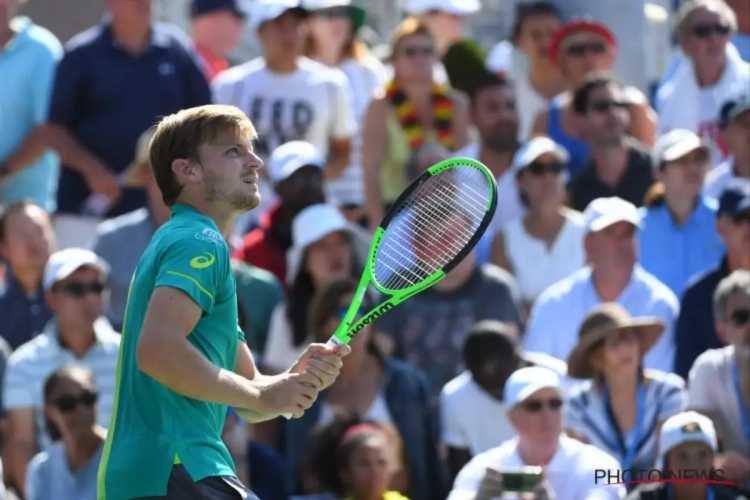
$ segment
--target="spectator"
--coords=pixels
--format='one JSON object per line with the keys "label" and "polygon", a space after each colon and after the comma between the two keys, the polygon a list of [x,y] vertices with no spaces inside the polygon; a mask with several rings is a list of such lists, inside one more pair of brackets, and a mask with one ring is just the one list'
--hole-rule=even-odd
{"label": "spectator", "polygon": [[361,212],[363,203],[362,158],[362,146],[361,125],[371,98],[385,86],[387,78],[386,70],[381,62],[370,54],[369,49],[357,36],[360,29],[365,23],[366,13],[363,8],[353,5],[351,0],[303,0],[303,6],[310,10],[309,31],[305,45],[305,55],[331,68],[338,68],[346,75],[353,94],[353,105],[358,132],[353,137],[351,162],[338,179],[330,182],[328,194],[331,201],[339,206],[346,205],[349,212]]}
{"label": "spectator", "polygon": [[190,12],[192,23],[192,36],[197,51],[201,59],[203,71],[208,81],[212,81],[216,76],[230,67],[228,55],[239,46],[243,29],[248,13],[242,4],[242,0],[192,0]]}
{"label": "spectator", "polygon": [[529,327],[524,340],[524,350],[544,353],[566,360],[578,342],[578,330],[589,311],[601,303],[616,302],[623,306],[632,317],[654,317],[665,323],[666,331],[644,358],[643,367],[671,372],[675,355],[675,344],[673,326],[678,314],[678,300],[666,286],[639,266],[637,252],[637,231],[641,223],[638,211],[633,205],[618,198],[601,198],[591,202],[584,215],[586,222],[586,233],[584,244],[588,265],[545,290],[534,303]]}
{"label": "spectator", "polygon": [[[410,486],[410,500],[426,500],[440,497],[442,490],[441,471],[437,453],[437,433],[432,412],[431,393],[424,373],[401,361],[385,356],[377,345],[371,328],[366,328],[358,333],[351,343],[352,350],[339,378],[329,390],[321,394],[316,402],[301,418],[286,423],[285,456],[288,461],[290,484],[294,484],[297,464],[310,430],[316,425],[323,425],[335,419],[336,407],[352,412],[364,419],[393,424],[400,434],[409,466]],[[325,343],[334,333],[345,315],[357,289],[357,281],[342,280],[332,282],[318,293],[310,308],[310,326],[314,335],[314,341]],[[367,297],[361,308],[363,315],[376,304]]]}
{"label": "spectator", "polygon": [[716,335],[714,312],[711,306],[713,295],[720,281],[731,273],[737,270],[750,270],[750,186],[743,190],[728,190],[724,192],[719,203],[717,214],[717,229],[727,251],[718,266],[694,278],[686,288],[681,301],[680,313],[676,326],[675,334],[676,352],[674,372],[686,379],[695,359],[706,350],[722,348],[725,343]]}
{"label": "spectator", "polygon": [[[323,172],[326,181],[337,179],[351,162],[351,143],[356,127],[351,91],[347,77],[339,70],[325,67],[301,55],[306,33],[304,21],[309,14],[296,1],[274,0],[260,0],[253,3],[250,18],[251,28],[257,33],[263,52],[262,57],[226,71],[213,82],[214,97],[217,103],[236,105],[251,119],[258,133],[255,151],[265,162],[277,147],[289,141],[302,140],[314,145],[326,161]],[[275,200],[262,170],[261,204],[255,211],[263,210]]]}
{"label": "spectator", "polygon": [[583,215],[564,206],[565,197],[564,170],[569,157],[567,152],[547,137],[534,137],[514,156],[510,171],[517,183],[521,199],[527,210],[526,215],[508,222],[503,230],[497,233],[494,240],[492,261],[515,276],[525,306],[528,311],[534,301],[546,288],[581,268],[585,263],[583,244],[585,230]]}
{"label": "spectator", "polygon": [[333,205],[317,204],[306,208],[294,219],[292,232],[294,245],[288,252],[289,261],[286,282],[289,286],[288,304],[281,304],[273,311],[264,358],[265,369],[278,372],[297,360],[308,344],[312,335],[308,327],[310,304],[316,292],[332,280],[348,277],[354,279],[360,276],[367,248],[358,232],[348,223]]}
{"label": "spectator", "polygon": [[714,266],[724,253],[724,246],[716,230],[716,202],[701,195],[705,173],[710,167],[711,144],[689,131],[676,129],[659,138],[653,153],[653,167],[657,181],[646,194],[642,211],[642,227],[639,239],[639,251],[642,266],[671,289],[680,298],[691,277]]}
{"label": "spectator", "polygon": [[[366,115],[363,132],[363,169],[365,186],[365,207],[370,226],[373,231],[383,218],[384,208],[395,201],[408,184],[417,174],[415,163],[430,163],[430,159],[420,158],[420,152],[443,159],[447,158],[450,152],[463,148],[468,142],[468,106],[463,97],[434,80],[431,69],[435,61],[436,42],[428,26],[414,18],[408,18],[399,25],[394,34],[391,44],[394,78],[387,84],[385,92],[372,100]],[[424,107],[417,107],[417,103],[425,103]]]}
{"label": "spectator", "polygon": [[8,469],[8,479],[23,495],[25,491],[27,465],[34,455],[38,445],[43,452],[49,448],[50,438],[36,433],[44,428],[42,387],[46,378],[57,369],[72,363],[84,365],[93,372],[99,392],[96,421],[102,428],[108,425],[114,401],[115,378],[120,338],[103,316],[105,293],[109,266],[88,250],[72,248],[52,254],[45,270],[43,283],[47,300],[55,314],[55,321],[50,323],[43,333],[18,348],[10,357],[4,382],[3,408],[8,412],[7,442],[4,451],[3,461]]}
{"label": "spectator", "polygon": [[590,156],[582,170],[572,178],[569,188],[571,206],[576,210],[583,211],[594,199],[616,196],[637,206],[641,205],[647,192],[653,183],[653,172],[649,150],[645,145],[632,138],[628,133],[629,125],[628,104],[625,87],[608,74],[594,73],[587,76],[584,81],[575,91],[572,104],[573,110],[580,118],[584,136],[590,151]]}
{"label": "spectator", "polygon": [[278,199],[261,217],[259,227],[255,228],[244,237],[241,245],[235,251],[234,257],[265,270],[272,272],[283,284],[287,281],[287,261],[286,254],[292,245],[292,222],[302,210],[312,205],[324,202],[323,177],[324,159],[312,144],[300,141],[291,141],[275,149],[268,162],[268,174],[274,186]]}
{"label": "spectator", "polygon": [[729,156],[727,160],[707,173],[704,190],[705,194],[718,200],[723,192],[730,186],[743,183],[750,184],[750,94],[745,94],[737,99],[726,102],[721,108],[720,117],[720,123],[722,130],[722,136],[727,146]]}
{"label": "spectator", "polygon": [[737,19],[737,29],[730,40],[740,53],[740,55],[745,62],[750,62],[750,4],[742,0],[727,0],[727,4],[731,7],[734,12]]}
{"label": "spectator", "polygon": [[71,365],[57,369],[44,382],[43,392],[46,429],[55,444],[35,456],[28,467],[26,490],[26,500],[47,500],[53,498],[61,500],[95,500],[97,496],[97,473],[107,431],[96,423],[96,406],[99,396],[93,372],[85,368]]}
{"label": "spectator", "polygon": [[[570,155],[569,171],[573,175],[584,166],[589,156],[589,148],[580,118],[573,109],[573,89],[578,88],[589,73],[609,70],[613,66],[617,47],[615,37],[606,25],[588,20],[576,20],[563,25],[556,33],[551,43],[550,56],[558,65],[568,84],[568,90],[551,101],[549,108],[536,116],[532,129],[532,135],[546,135],[566,149]],[[624,100],[628,103],[629,119],[629,135],[648,146],[655,142],[656,116],[645,97],[639,90],[628,86],[624,91]]]}
{"label": "spectator", "polygon": [[556,63],[550,56],[550,47],[554,36],[562,24],[562,14],[552,2],[544,1],[535,1],[531,3],[518,3],[516,6],[514,26],[512,30],[512,42],[523,54],[527,62],[526,71],[514,72],[514,84],[517,100],[519,123],[519,139],[526,140],[530,137],[534,118],[546,109],[552,99],[566,90],[566,83]]}
{"label": "spectator", "polygon": [[463,364],[468,369],[446,384],[441,393],[442,443],[448,447],[448,465],[453,479],[472,457],[491,449],[514,437],[515,432],[507,415],[508,408],[503,401],[503,390],[509,376],[518,369],[531,366],[540,366],[557,372],[561,377],[568,371],[564,362],[543,354],[522,352],[518,344],[518,336],[506,324],[489,320],[476,323],[467,333],[462,352]]}
{"label": "spectator", "polygon": [[179,110],[210,103],[210,89],[184,34],[176,28],[152,22],[153,1],[108,0],[109,14],[102,23],[74,37],[66,46],[66,51],[57,72],[49,119],[52,125],[46,128],[47,140],[60,154],[64,167],[61,172],[55,228],[60,249],[85,245],[92,238],[100,218],[118,216],[146,205],[145,194],[141,189],[120,189],[118,176],[134,159],[136,142],[143,131],[155,123],[158,117],[169,115]]}
{"label": "spectator", "polygon": [[55,36],[43,27],[36,25],[28,17],[15,17],[18,7],[26,0],[4,1],[0,7],[0,78],[4,82],[0,107],[7,109],[2,118],[2,133],[0,137],[0,200],[6,205],[29,197],[52,214],[56,209],[57,182],[59,174],[59,159],[52,150],[46,149],[37,130],[47,121],[53,82],[57,65],[62,56],[62,46]]}
{"label": "spectator", "polygon": [[674,76],[658,89],[656,98],[661,134],[674,129],[687,129],[710,141],[713,146],[713,164],[717,165],[726,159],[728,151],[721,137],[719,119],[720,110],[723,103],[750,88],[750,66],[744,62],[736,51],[727,49],[730,35],[736,31],[737,21],[735,14],[723,0],[690,0],[683,3],[675,16],[674,32],[687,59],[678,69]]}
{"label": "spectator", "polygon": [[750,429],[748,425],[748,406],[750,402],[750,332],[750,271],[738,270],[726,277],[719,283],[713,298],[713,305],[717,333],[726,346],[718,349],[709,349],[698,356],[689,373],[689,408],[711,417],[718,430],[724,453],[720,459],[719,468],[725,471],[727,479],[745,483],[745,488],[750,487]]}
{"label": "spectator", "polygon": [[545,494],[567,500],[582,500],[592,498],[613,499],[624,498],[624,487],[604,484],[596,484],[594,470],[620,471],[620,465],[614,458],[593,446],[581,443],[562,434],[563,428],[562,408],[564,396],[560,378],[553,371],[540,367],[527,367],[514,372],[505,384],[504,401],[509,408],[508,417],[516,431],[518,437],[476,456],[463,468],[456,479],[448,500],[459,500],[465,498],[494,498],[503,496],[502,481],[493,481],[493,476],[508,468],[516,469],[523,466],[541,466],[547,483]]}
{"label": "spectator", "polygon": [[[665,421],[659,432],[659,449],[660,457],[658,469],[662,472],[661,477],[680,477],[689,469],[696,477],[714,479],[716,472],[714,461],[717,450],[717,437],[713,424],[709,419],[694,412],[683,412],[674,415]],[[709,484],[705,481],[667,481],[640,485],[626,500],[660,500],[666,498],[705,498],[719,500],[747,500],[745,496],[739,494],[735,487],[719,484]]]}
{"label": "spectator", "polygon": [[579,332],[580,340],[568,359],[568,376],[577,379],[588,379],[571,394],[566,413],[566,427],[570,436],[592,445],[617,458],[623,469],[649,470],[655,465],[657,458],[656,438],[659,426],[671,415],[685,409],[687,402],[684,380],[674,375],[643,369],[643,356],[651,349],[665,329],[665,325],[659,320],[651,318],[631,318],[627,311],[616,303],[607,303],[594,308],[583,321]]}
{"label": "spectator", "polygon": [[15,349],[41,332],[53,315],[45,301],[42,286],[44,268],[54,247],[54,235],[49,215],[39,206],[30,201],[22,200],[0,208],[0,255],[8,264],[6,282],[0,289],[0,336],[10,345],[11,349]]}
{"label": "spectator", "polygon": [[465,369],[461,363],[459,346],[463,345],[466,334],[474,323],[481,320],[492,319],[507,323],[513,332],[518,334],[524,330],[525,316],[516,284],[510,274],[492,264],[478,265],[473,251],[445,277],[440,282],[380,317],[376,326],[387,339],[395,354],[425,371],[429,378],[436,404],[442,387]]}

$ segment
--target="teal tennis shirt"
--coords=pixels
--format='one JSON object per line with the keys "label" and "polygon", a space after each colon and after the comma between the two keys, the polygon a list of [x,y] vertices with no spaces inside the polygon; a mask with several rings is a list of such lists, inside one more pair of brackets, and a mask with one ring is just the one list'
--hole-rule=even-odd
{"label": "teal tennis shirt", "polygon": [[165,286],[182,290],[203,309],[203,315],[187,340],[216,366],[233,371],[235,367],[238,339],[244,341],[244,336],[238,326],[236,287],[230,261],[229,249],[213,220],[183,204],[172,208],[171,219],[158,229],[138,264],[129,291],[118,361],[114,405],[110,426],[98,474],[98,500],[126,500],[138,497],[166,495],[168,478],[174,463],[181,463],[195,481],[211,476],[224,475],[235,476],[234,464],[221,437],[227,410],[226,406],[188,398],[172,391],[139,370],[136,360],[136,349],[148,305],[155,288]]}

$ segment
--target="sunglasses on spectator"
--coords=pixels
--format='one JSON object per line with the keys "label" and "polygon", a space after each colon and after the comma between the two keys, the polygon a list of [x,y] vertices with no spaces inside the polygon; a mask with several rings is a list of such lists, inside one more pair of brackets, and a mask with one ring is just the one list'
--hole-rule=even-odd
{"label": "sunglasses on spectator", "polygon": [[537,176],[541,176],[548,173],[559,174],[564,170],[565,166],[561,163],[547,163],[535,161],[527,165],[525,169],[529,171],[532,175]]}
{"label": "sunglasses on spectator", "polygon": [[529,400],[525,401],[520,405],[523,410],[529,413],[539,413],[546,407],[551,410],[556,411],[560,410],[563,405],[563,401],[559,398],[554,398],[547,400]]}
{"label": "sunglasses on spectator", "polygon": [[746,212],[742,212],[735,214],[731,215],[730,218],[735,224],[748,223],[750,223],[750,211],[744,211]]}
{"label": "sunglasses on spectator", "polygon": [[736,327],[740,327],[744,326],[750,322],[750,309],[746,308],[741,308],[733,311],[729,314],[729,318],[732,325]]}
{"label": "sunglasses on spectator", "polygon": [[434,53],[434,48],[430,46],[422,46],[413,45],[409,46],[406,46],[401,49],[401,53],[406,56],[410,58],[421,56],[432,56]]}
{"label": "sunglasses on spectator", "polygon": [[719,24],[697,24],[692,27],[692,31],[694,36],[698,38],[709,38],[713,34],[721,35],[722,36],[726,36],[730,33],[730,29],[729,25]]}
{"label": "sunglasses on spectator", "polygon": [[88,407],[94,406],[98,400],[98,392],[91,390],[85,390],[78,395],[69,394],[63,395],[54,400],[54,404],[61,413],[68,413],[76,410],[77,407],[81,404]]}
{"label": "sunglasses on spectator", "polygon": [[319,10],[315,11],[314,14],[315,16],[327,19],[346,18],[351,17],[351,12],[349,8],[345,6],[341,6],[337,7],[332,7]]}
{"label": "sunglasses on spectator", "polygon": [[575,56],[582,56],[588,53],[596,54],[598,55],[606,53],[607,49],[607,45],[601,42],[591,42],[587,43],[574,43],[567,47],[566,52],[568,55]]}
{"label": "sunglasses on spectator", "polygon": [[89,282],[90,283],[80,282],[72,282],[65,285],[60,288],[61,293],[73,298],[81,298],[89,294],[93,294],[100,295],[106,288],[106,284],[99,281]]}
{"label": "sunglasses on spectator", "polygon": [[613,108],[618,109],[626,109],[629,104],[623,101],[605,100],[595,101],[590,104],[589,108],[599,113],[603,113],[608,112]]}

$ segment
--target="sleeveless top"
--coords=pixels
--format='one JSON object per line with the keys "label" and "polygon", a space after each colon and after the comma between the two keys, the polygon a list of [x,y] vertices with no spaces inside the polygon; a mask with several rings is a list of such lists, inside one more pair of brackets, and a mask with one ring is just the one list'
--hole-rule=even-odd
{"label": "sleeveless top", "polygon": [[[384,394],[381,390],[376,396],[369,408],[362,417],[366,419],[389,424],[393,422],[387,404]],[[321,408],[319,419],[317,423],[319,425],[323,425],[328,423],[333,420],[335,416],[333,407],[326,402]]]}
{"label": "sleeveless top", "polygon": [[511,221],[504,228],[504,239],[506,255],[513,269],[523,300],[529,303],[533,302],[541,292],[551,285],[563,279],[584,266],[585,258],[583,243],[585,232],[583,215],[578,212],[571,212],[566,215],[566,219],[552,246],[548,249],[545,242],[532,237],[525,230],[522,218]]}
{"label": "sleeveless top", "polygon": [[579,139],[570,136],[564,131],[562,123],[562,107],[563,101],[562,96],[557,96],[551,101],[548,114],[547,135],[558,144],[565,148],[571,157],[567,167],[568,171],[571,176],[584,167],[589,157],[590,150],[587,143]]}
{"label": "sleeveless top", "polygon": [[534,120],[538,113],[546,109],[549,103],[546,99],[536,92],[529,81],[528,74],[525,72],[519,72],[515,82],[515,87],[519,120],[519,141],[525,141],[530,138]]}

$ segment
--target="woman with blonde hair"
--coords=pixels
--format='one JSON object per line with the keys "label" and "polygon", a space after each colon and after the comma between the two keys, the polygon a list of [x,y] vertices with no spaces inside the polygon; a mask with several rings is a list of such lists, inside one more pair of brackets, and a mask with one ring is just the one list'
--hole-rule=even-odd
{"label": "woman with blonde hair", "polygon": [[427,25],[415,18],[406,18],[397,29],[391,44],[394,78],[388,82],[383,92],[371,102],[366,115],[363,132],[363,164],[365,187],[365,208],[370,227],[374,229],[381,221],[386,207],[394,202],[411,180],[419,174],[421,169],[438,160],[448,158],[451,153],[464,147],[468,143],[469,107],[466,98],[445,85],[434,82],[432,67],[437,60],[435,40]]}

